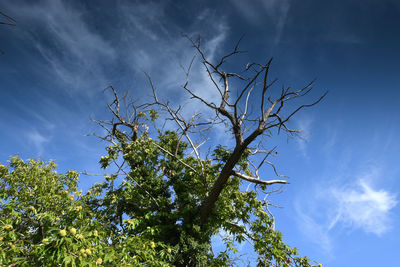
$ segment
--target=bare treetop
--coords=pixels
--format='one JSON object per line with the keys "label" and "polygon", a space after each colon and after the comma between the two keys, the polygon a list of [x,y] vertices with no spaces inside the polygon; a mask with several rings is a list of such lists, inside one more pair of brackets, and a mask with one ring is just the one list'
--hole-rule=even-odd
{"label": "bare treetop", "polygon": [[[299,133],[299,130],[290,128],[287,124],[290,119],[298,112],[304,108],[313,106],[320,102],[328,93],[325,93],[317,99],[308,104],[303,104],[296,107],[291,111],[286,110],[287,103],[301,97],[305,96],[311,92],[314,80],[301,89],[294,90],[289,87],[282,87],[278,97],[273,98],[271,93],[272,87],[276,80],[269,81],[269,70],[272,62],[272,58],[268,60],[266,64],[254,63],[247,64],[243,73],[238,73],[226,72],[223,68],[228,59],[242,52],[239,48],[240,39],[232,51],[222,57],[214,63],[208,60],[201,46],[201,40],[200,36],[195,42],[190,36],[185,35],[201,57],[202,63],[206,70],[209,78],[214,85],[220,96],[220,100],[219,104],[208,101],[193,92],[189,86],[189,76],[190,66],[186,74],[187,79],[183,87],[193,98],[198,100],[211,109],[215,111],[217,117],[223,120],[227,120],[235,139],[235,146],[232,153],[227,161],[210,193],[203,203],[201,210],[201,222],[204,223],[210,214],[215,204],[229,177],[233,175],[251,182],[263,184],[288,183],[284,180],[262,181],[258,175],[258,171],[264,163],[273,164],[266,160],[271,151],[267,151],[265,157],[255,169],[256,178],[235,171],[235,166],[244,152],[259,136],[264,135],[271,136],[272,130],[276,129],[279,134],[282,129],[288,134],[293,135]],[[232,79],[237,79],[241,81],[243,85],[238,91],[238,95],[236,98],[232,96],[233,91],[230,87]],[[249,116],[248,112],[250,104],[259,105],[259,114],[255,117]],[[251,95],[257,90],[261,92],[261,97],[259,103],[249,103]],[[286,115],[282,114],[285,109]],[[247,126],[254,125],[253,128]],[[244,132],[248,132],[247,136]]]}
{"label": "bare treetop", "polygon": [[[97,121],[108,133],[107,140],[112,141],[115,136],[119,126],[126,126],[131,132],[125,136],[133,141],[137,138],[139,129],[146,131],[148,127],[139,121],[140,110],[150,109],[153,105],[164,111],[177,126],[176,132],[180,135],[174,151],[164,151],[166,148],[158,147],[164,152],[176,157],[183,138],[187,141],[201,168],[201,173],[186,165],[202,178],[206,197],[203,201],[200,208],[200,224],[204,224],[211,213],[218,198],[230,177],[234,176],[256,185],[289,184],[284,176],[279,174],[272,162],[267,159],[277,153],[275,148],[265,150],[261,140],[255,141],[261,137],[272,137],[274,130],[278,134],[282,131],[291,136],[295,136],[301,131],[297,129],[291,129],[288,125],[289,120],[302,109],[316,105],[325,97],[327,92],[309,103],[296,106],[295,100],[307,96],[312,90],[313,81],[302,88],[295,90],[289,87],[283,87],[277,91],[274,87],[277,79],[270,80],[269,75],[272,59],[267,60],[265,64],[255,62],[244,65],[243,71],[239,73],[229,72],[224,69],[227,61],[237,55],[244,52],[238,49],[241,39],[235,44],[233,50],[214,62],[209,60],[201,45],[201,37],[195,40],[188,36],[184,35],[190,42],[198,54],[211,82],[220,98],[209,101],[195,93],[190,84],[190,73],[194,58],[187,68],[181,67],[185,70],[186,80],[182,88],[191,95],[192,99],[199,101],[215,114],[215,118],[209,117],[204,119],[200,113],[195,113],[188,120],[183,116],[181,106],[173,108],[168,101],[163,101],[158,98],[157,91],[149,74],[145,73],[152,90],[152,101],[138,106],[133,105],[133,102],[126,103],[125,117],[120,110],[120,101],[114,88],[110,86],[115,98],[114,102],[108,106],[116,121]],[[235,141],[231,152],[214,184],[208,184],[204,166],[204,156],[200,152],[200,146],[205,143],[208,139],[195,140],[199,133],[203,133],[222,122],[231,133]],[[240,159],[245,152],[262,160],[258,162],[250,161],[253,174],[239,172],[237,166]],[[259,170],[266,164],[271,166],[278,179],[265,180],[260,177]],[[292,106],[287,104],[293,102]]]}

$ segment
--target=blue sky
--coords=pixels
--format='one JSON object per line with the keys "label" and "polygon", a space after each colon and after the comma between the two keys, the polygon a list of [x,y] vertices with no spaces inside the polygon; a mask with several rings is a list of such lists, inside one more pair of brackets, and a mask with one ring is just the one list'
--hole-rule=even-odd
{"label": "blue sky", "polygon": [[[269,141],[268,145],[278,145],[279,156],[273,159],[280,172],[290,177],[291,184],[284,187],[282,193],[271,196],[271,202],[283,207],[273,210],[277,221],[276,226],[290,245],[298,247],[301,253],[320,262],[325,266],[394,266],[398,264],[397,249],[400,245],[400,215],[399,205],[400,171],[398,153],[400,146],[395,133],[400,131],[400,48],[400,15],[400,2],[371,0],[305,1],[284,0],[224,1],[92,1],[1,1],[0,10],[16,19],[18,27],[0,26],[0,48],[6,52],[0,56],[0,162],[6,162],[10,156],[17,153],[23,158],[55,159],[61,171],[69,169],[99,173],[98,160],[106,144],[84,134],[101,131],[89,118],[107,119],[106,105],[112,97],[101,91],[110,83],[123,92],[127,90],[140,101],[151,93],[142,71],[146,71],[152,76],[161,97],[173,96],[172,102],[187,103],[187,96],[180,87],[185,78],[179,64],[188,64],[195,53],[188,41],[181,37],[180,31],[191,35],[202,34],[206,50],[211,58],[217,58],[229,49],[245,33],[241,46],[249,52],[239,57],[237,62],[245,63],[253,61],[264,62],[270,57],[274,57],[270,75],[278,78],[277,89],[281,86],[301,87],[316,77],[314,98],[329,89],[329,94],[321,104],[301,113],[291,122],[292,126],[303,129],[307,142],[282,136]],[[191,82],[202,96],[211,99],[216,95],[201,68],[195,65]],[[81,186],[85,190],[97,179],[83,175]],[[211,142],[224,143],[226,133],[221,133]],[[202,109],[199,103],[191,103],[189,110]]]}

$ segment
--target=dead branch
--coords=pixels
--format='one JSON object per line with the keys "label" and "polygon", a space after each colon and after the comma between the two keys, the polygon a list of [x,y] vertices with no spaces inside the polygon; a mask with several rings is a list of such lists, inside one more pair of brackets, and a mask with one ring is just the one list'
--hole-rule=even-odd
{"label": "dead branch", "polygon": [[[277,93],[273,93],[272,88],[278,79],[270,80],[269,75],[272,59],[268,60],[266,64],[252,63],[246,65],[243,73],[226,72],[223,68],[225,63],[232,57],[243,52],[238,49],[240,39],[231,52],[223,56],[214,63],[207,59],[206,55],[201,45],[201,38],[194,40],[190,37],[185,35],[197,52],[210,80],[219,94],[220,99],[209,101],[194,92],[191,86],[189,77],[194,58],[187,69],[183,67],[186,77],[183,89],[190,94],[191,98],[199,101],[215,113],[213,120],[202,121],[199,113],[195,114],[189,119],[185,119],[181,112],[181,106],[174,108],[167,102],[163,102],[158,98],[154,84],[149,75],[145,72],[153,93],[153,102],[140,106],[130,105],[130,109],[126,106],[125,117],[120,112],[120,102],[114,88],[109,86],[114,95],[114,101],[107,106],[116,120],[111,122],[95,121],[107,130],[108,136],[104,140],[110,141],[115,135],[118,127],[125,126],[132,132],[132,136],[123,133],[132,140],[136,140],[140,128],[147,130],[146,125],[141,124],[138,120],[139,109],[154,105],[158,106],[169,115],[168,120],[174,121],[177,126],[178,141],[174,151],[169,151],[153,142],[160,150],[175,158],[187,168],[192,170],[202,178],[206,194],[205,198],[200,206],[200,225],[204,224],[211,214],[216,202],[230,177],[236,176],[255,185],[255,191],[259,185],[288,184],[287,180],[262,180],[257,173],[263,165],[267,164],[271,166],[276,176],[283,177],[267,158],[275,153],[275,148],[271,150],[263,150],[261,142],[265,137],[271,137],[276,131],[278,135],[282,131],[289,136],[296,136],[300,130],[289,128],[288,121],[301,110],[316,105],[325,97],[327,92],[311,103],[292,106],[288,104],[309,94],[312,89],[313,81],[298,90],[283,87]],[[196,144],[193,134],[201,134],[201,131],[218,123],[224,123],[234,137],[235,143],[231,153],[221,169],[213,186],[207,183],[204,161],[200,153],[200,144]],[[258,165],[250,161],[255,173],[254,177],[235,170],[237,164],[248,148],[253,150],[250,156],[261,153],[265,154]],[[201,168],[201,173],[196,172],[195,168],[187,164],[176,155],[182,143],[183,137],[187,140]],[[235,92],[231,89],[232,82],[235,86]],[[254,98],[258,101],[250,104]],[[254,95],[259,91],[259,96]],[[236,99],[232,96],[236,93]],[[255,142],[258,142],[255,149]],[[252,114],[254,109],[256,114]],[[256,108],[252,109],[255,104]]]}
{"label": "dead branch", "polygon": [[240,178],[250,182],[252,183],[266,185],[281,184],[289,184],[289,182],[285,180],[263,180],[256,178],[240,173],[236,171],[232,171],[232,175],[233,175]]}
{"label": "dead branch", "polygon": [[3,25],[16,26],[16,20],[7,15],[1,11],[0,10],[0,15],[6,19],[6,22],[2,21],[0,21],[0,24]]}
{"label": "dead branch", "polygon": [[[216,116],[225,118],[230,124],[231,129],[236,142],[233,151],[223,167],[207,198],[204,201],[201,206],[200,223],[204,224],[209,216],[220,194],[224,188],[230,176],[234,175],[243,179],[254,183],[267,185],[279,183],[284,184],[289,183],[284,180],[277,180],[265,181],[242,174],[233,170],[246,149],[260,136],[266,135],[271,136],[271,130],[276,129],[279,135],[281,129],[285,130],[287,134],[296,134],[299,130],[293,130],[288,127],[287,122],[298,112],[304,108],[313,106],[318,103],[325,97],[326,93],[310,104],[304,104],[299,106],[287,115],[282,115],[282,111],[286,103],[293,100],[306,95],[312,90],[313,81],[303,88],[296,91],[290,88],[282,88],[280,96],[274,99],[269,92],[271,87],[276,81],[269,82],[269,70],[271,65],[272,59],[268,60],[266,64],[252,63],[246,66],[246,71],[251,69],[255,72],[249,76],[245,76],[233,73],[226,72],[221,68],[229,58],[236,55],[240,52],[237,44],[231,52],[224,56],[215,64],[208,60],[201,45],[201,37],[196,41],[189,36],[185,35],[199,54],[208,76],[220,94],[221,97],[219,105],[208,101],[196,94],[189,86],[188,72],[186,81],[183,87],[191,96],[216,112]],[[250,95],[257,89],[261,91],[260,108],[260,113],[256,119],[248,117],[247,111]],[[230,100],[232,92],[230,89],[230,79],[238,79],[244,83],[243,87],[239,91],[238,97],[231,103]],[[256,175],[261,165],[267,163],[273,167],[275,173],[279,176],[273,164],[266,160],[268,153],[256,170]],[[250,122],[258,124],[251,130],[245,127]],[[246,93],[246,98],[244,101],[244,110],[240,113],[240,107],[242,104],[242,98]],[[245,137],[246,130],[251,132]]]}
{"label": "dead branch", "polygon": [[[209,187],[206,178],[204,163],[202,159],[198,149],[200,145],[193,144],[194,143],[189,135],[189,129],[193,127],[193,128],[204,125],[211,124],[209,123],[195,123],[196,119],[199,114],[193,115],[191,119],[187,123],[179,114],[179,109],[174,111],[169,105],[168,103],[164,103],[158,100],[155,88],[151,78],[146,72],[145,74],[149,81],[153,94],[154,103],[162,107],[167,110],[171,117],[176,123],[182,131],[182,136],[185,136],[191,147],[193,152],[194,152],[201,168],[201,175],[203,184],[205,188],[206,195],[208,195]],[[180,142],[179,141],[175,150],[177,153],[179,146]]]}

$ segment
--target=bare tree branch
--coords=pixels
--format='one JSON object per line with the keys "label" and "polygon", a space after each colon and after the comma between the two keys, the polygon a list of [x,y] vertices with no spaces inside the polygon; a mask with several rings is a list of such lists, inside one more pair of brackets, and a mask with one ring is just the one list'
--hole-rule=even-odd
{"label": "bare tree branch", "polygon": [[[288,183],[287,181],[283,180],[264,181],[242,174],[235,173],[234,169],[240,158],[251,143],[261,136],[265,135],[269,136],[272,134],[271,129],[276,128],[279,133],[282,128],[289,134],[293,134],[298,133],[298,130],[292,130],[286,124],[290,118],[303,108],[310,107],[318,103],[325,97],[326,93],[321,96],[318,100],[310,104],[305,104],[298,107],[286,117],[280,115],[285,102],[304,96],[310,92],[312,82],[305,87],[297,91],[293,91],[289,88],[286,89],[282,88],[280,96],[273,101],[272,96],[267,96],[269,89],[276,81],[276,78],[270,83],[268,76],[272,58],[265,65],[253,63],[246,66],[246,70],[252,69],[256,72],[251,76],[247,77],[238,74],[225,72],[222,67],[228,58],[239,53],[238,44],[234,47],[233,51],[224,56],[215,64],[208,60],[201,46],[201,37],[195,42],[190,36],[183,35],[188,39],[199,54],[206,69],[208,75],[221,96],[221,101],[218,107],[214,102],[209,102],[197,95],[189,88],[188,77],[183,87],[193,98],[198,100],[216,112],[217,117],[222,116],[229,120],[231,128],[236,141],[233,151],[223,167],[207,198],[203,202],[201,208],[200,220],[201,224],[205,223],[211,212],[220,194],[231,175],[233,174],[243,179],[261,184]],[[260,113],[257,127],[244,137],[245,130],[251,130],[244,125],[244,122],[256,122],[258,121],[247,117],[248,104],[251,92],[261,85],[261,90]],[[230,85],[229,81],[232,77],[246,82],[240,91],[236,100],[231,103],[227,102],[231,96]],[[241,103],[241,99],[247,91],[247,95],[244,105],[244,111],[239,111],[239,106]],[[256,170],[256,174],[263,163],[267,163],[273,167],[275,173],[279,176],[273,164],[266,160],[267,155]],[[226,108],[227,107],[232,108],[233,112]],[[216,80],[220,80],[221,84],[217,83]],[[262,76],[261,82],[257,81]],[[266,103],[269,103],[268,108]]]}
{"label": "bare tree branch", "polygon": [[[200,206],[200,225],[204,225],[211,214],[216,202],[230,177],[235,176],[252,183],[256,191],[258,185],[288,184],[288,181],[279,179],[267,180],[260,179],[258,172],[263,165],[267,164],[271,166],[276,176],[283,177],[277,170],[272,162],[266,160],[276,149],[266,150],[261,149],[261,140],[266,137],[271,137],[275,132],[279,134],[282,129],[288,136],[297,135],[299,130],[289,128],[288,121],[301,110],[318,104],[326,96],[326,92],[316,100],[308,104],[295,105],[294,109],[288,113],[288,102],[294,103],[296,99],[306,96],[311,92],[313,81],[298,90],[283,87],[276,93],[271,90],[277,79],[269,80],[269,74],[272,58],[268,60],[266,64],[253,63],[246,65],[243,73],[228,72],[223,69],[226,62],[232,57],[242,52],[239,48],[240,39],[232,51],[222,57],[214,63],[207,58],[202,46],[201,36],[196,40],[184,35],[189,40],[200,57],[201,62],[205,68],[208,77],[219,94],[220,98],[209,101],[197,94],[191,87],[189,76],[194,61],[193,57],[187,69],[181,66],[187,76],[182,88],[190,94],[191,98],[199,101],[215,113],[215,120],[201,121],[200,112],[187,119],[182,115],[181,106],[174,108],[167,102],[163,102],[158,97],[151,76],[144,72],[151,86],[153,101],[141,107],[148,107],[152,105],[156,105],[169,114],[168,120],[174,121],[178,127],[178,142],[171,152],[154,142],[157,147],[165,153],[174,157],[187,168],[195,172],[202,178],[206,194]],[[207,127],[212,126],[217,123],[224,123],[232,133],[235,143],[230,154],[224,163],[214,183],[209,185],[206,178],[205,167],[205,162],[200,153],[200,144],[196,144],[194,135],[199,134]],[[130,138],[135,141],[140,127],[148,127],[137,120],[139,107],[132,105],[130,110],[126,109],[126,116],[120,114],[120,102],[114,88],[109,86],[113,93],[115,99],[108,107],[114,116],[116,120],[108,123],[98,122],[103,128],[112,127],[112,131],[108,130],[108,139],[112,139],[118,127],[123,126],[128,127],[134,135]],[[265,154],[259,164],[250,163],[254,170],[253,175],[248,175],[236,171],[238,163],[247,150],[252,148],[257,139],[260,141],[251,155],[261,153]],[[184,137],[187,141],[201,168],[201,174],[197,173],[195,168],[187,164],[177,156]],[[253,102],[256,92],[260,92],[260,97]],[[257,103],[257,108],[253,109],[251,103]],[[233,99],[233,94],[238,95]],[[254,115],[251,110],[256,110]]]}
{"label": "bare tree branch", "polygon": [[4,25],[15,26],[16,26],[16,20],[7,15],[1,11],[0,10],[0,15],[4,17],[7,21],[8,22],[0,21],[0,24]]}
{"label": "bare tree branch", "polygon": [[285,180],[262,180],[243,174],[236,171],[232,171],[232,175],[253,183],[258,184],[266,185],[281,184],[289,184],[289,182]]}
{"label": "bare tree branch", "polygon": [[[191,119],[188,123],[182,118],[180,118],[178,111],[174,111],[169,105],[161,102],[158,99],[154,85],[150,76],[145,73],[147,77],[152,88],[155,104],[159,105],[165,108],[176,123],[182,131],[182,135],[184,135],[192,148],[201,167],[201,171],[202,171],[201,175],[204,187],[207,195],[209,190],[208,185],[206,178],[205,169],[204,164],[201,158],[200,154],[198,150],[198,146],[196,146],[190,137],[188,133],[190,127],[195,127],[201,125],[207,124],[208,123],[195,124],[194,122],[198,114],[193,115]],[[175,156],[178,149],[177,145],[175,152]],[[178,144],[179,146],[179,141]]]}

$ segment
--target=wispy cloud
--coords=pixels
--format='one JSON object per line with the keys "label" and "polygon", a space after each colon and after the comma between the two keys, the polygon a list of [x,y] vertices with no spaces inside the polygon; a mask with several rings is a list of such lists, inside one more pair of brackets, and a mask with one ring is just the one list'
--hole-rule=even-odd
{"label": "wispy cloud", "polygon": [[[63,143],[62,137],[73,136],[73,142],[77,142],[88,127],[88,114],[95,113],[94,108],[99,100],[98,94],[110,81],[120,90],[133,89],[134,100],[140,100],[152,93],[142,71],[149,72],[157,89],[160,99],[167,101],[172,105],[183,104],[185,115],[189,116],[196,112],[211,112],[197,101],[185,102],[188,98],[181,86],[185,80],[185,74],[180,67],[180,63],[186,67],[196,53],[189,41],[179,34],[184,30],[188,35],[196,37],[200,33],[204,36],[203,48],[211,60],[216,58],[224,45],[230,30],[223,16],[210,9],[199,10],[185,27],[165,12],[169,5],[155,1],[118,1],[116,5],[110,4],[111,11],[117,14],[111,23],[116,23],[116,27],[110,26],[109,22],[99,22],[99,18],[94,16],[101,14],[95,10],[87,10],[87,4],[61,0],[44,0],[33,2],[7,2],[7,9],[16,14],[24,32],[19,38],[32,50],[37,52],[30,55],[32,57],[28,64],[38,66],[36,70],[43,87],[39,91],[44,93],[41,101],[51,95],[57,99],[53,98],[36,112],[35,120],[50,127],[48,135],[53,137],[50,143]],[[216,99],[218,93],[198,60],[192,68],[190,83],[192,90],[208,100]],[[44,135],[45,131],[31,131],[28,138],[33,146],[41,154],[49,139]],[[74,111],[68,110],[73,105]],[[199,33],[199,28],[205,31]]]}
{"label": "wispy cloud", "polygon": [[239,0],[232,0],[233,5],[235,6],[240,14],[242,14],[249,23],[256,24],[260,23],[265,15],[269,17],[273,24],[275,28],[274,44],[276,45],[280,43],[284,30],[291,5],[290,0],[260,0],[252,1],[251,3]]}
{"label": "wispy cloud", "polygon": [[395,194],[387,190],[382,189],[375,185],[381,178],[381,173],[377,167],[366,172],[361,172],[354,176],[353,182],[338,182],[334,184],[314,187],[313,192],[307,192],[309,197],[300,197],[295,203],[296,213],[299,219],[299,227],[308,238],[323,248],[326,252],[331,253],[333,248],[333,237],[335,232],[341,229],[347,229],[352,231],[359,230],[379,236],[390,231],[392,224],[392,211],[398,202]]}
{"label": "wispy cloud", "polygon": [[273,18],[274,22],[275,22],[276,32],[274,40],[274,44],[277,45],[280,43],[284,29],[287,19],[291,4],[290,5],[290,0],[270,0],[268,1],[262,1],[264,5],[265,9],[265,10],[269,16]]}
{"label": "wispy cloud", "polygon": [[297,118],[295,122],[296,128],[297,129],[301,131],[300,136],[300,138],[296,138],[296,140],[297,146],[302,155],[306,158],[308,158],[307,149],[307,143],[309,140],[311,136],[311,131],[314,120],[310,115],[302,115]]}
{"label": "wispy cloud", "polygon": [[40,133],[35,129],[26,134],[26,138],[27,138],[29,144],[30,144],[36,149],[36,153],[39,155],[42,155],[44,151],[45,145],[47,143],[50,141],[50,138]]}
{"label": "wispy cloud", "polygon": [[76,8],[62,0],[50,0],[31,3],[24,3],[8,4],[8,9],[15,10],[14,13],[18,14],[19,20],[26,30],[26,37],[30,38],[32,43],[37,49],[48,65],[44,70],[48,72],[48,75],[52,80],[57,79],[68,86],[69,89],[82,89],[86,90],[94,85],[104,87],[105,81],[103,70],[104,63],[114,59],[116,53],[114,49],[106,39],[91,29],[84,19],[84,8]]}
{"label": "wispy cloud", "polygon": [[[157,4],[151,2],[144,2],[130,3],[126,2],[118,7],[118,12],[124,22],[119,50],[124,51],[124,60],[132,72],[139,72],[144,71],[150,74],[157,87],[164,88],[158,94],[168,96],[172,93],[182,96],[184,91],[181,86],[185,81],[185,74],[179,65],[187,67],[192,59],[196,54],[189,41],[182,37],[180,33],[184,30],[184,33],[195,38],[201,33],[204,37],[203,48],[208,58],[213,61],[215,56],[226,40],[229,30],[224,18],[215,14],[211,10],[205,9],[199,15],[194,14],[192,22],[183,29],[181,25],[176,24],[172,19],[167,16],[165,10],[168,6],[161,4]],[[212,98],[215,90],[209,86],[204,87],[204,83],[210,80],[203,75],[205,73],[197,60],[191,70],[192,73],[197,74],[190,77],[190,81],[193,85],[198,84],[203,94]],[[207,29],[207,32],[199,32],[199,28]],[[168,28],[164,27],[166,21],[168,21]]]}
{"label": "wispy cloud", "polygon": [[[173,20],[169,20],[168,28],[163,27],[163,22],[168,19],[165,12],[166,6],[161,4],[157,5],[151,2],[145,2],[132,4],[127,2],[119,7],[122,19],[127,22],[123,31],[124,35],[122,39],[121,47],[126,53],[125,57],[128,66],[132,72],[145,71],[150,75],[157,90],[158,97],[162,101],[168,101],[172,107],[182,106],[182,114],[187,118],[197,113],[202,113],[204,118],[216,115],[200,101],[190,99],[190,95],[181,87],[186,81],[185,73],[180,66],[187,69],[194,56],[190,71],[188,87],[197,95],[211,102],[220,98],[218,91],[208,76],[199,56],[188,40],[180,35],[181,30],[196,40],[200,33],[203,37],[202,48],[209,60],[214,61],[221,55],[230,30],[224,18],[213,11],[208,9],[203,10],[198,14],[194,14],[190,25],[183,29],[175,24]],[[206,29],[206,32],[199,32],[199,29]],[[175,99],[170,99],[173,94]],[[140,72],[139,77],[144,75]]]}
{"label": "wispy cloud", "polygon": [[11,12],[17,14],[25,33],[22,38],[36,48],[41,57],[39,61],[36,57],[35,62],[46,62],[46,66],[39,71],[53,82],[57,79],[57,85],[61,87],[83,91],[98,91],[105,87],[109,82],[122,80],[131,87],[133,82],[137,84],[137,77],[131,78],[136,74],[145,71],[149,73],[157,84],[168,90],[167,95],[175,88],[179,88],[186,78],[179,66],[181,62],[184,66],[192,58],[195,53],[188,41],[181,37],[180,32],[183,31],[189,35],[195,35],[202,33],[205,38],[204,47],[208,55],[211,59],[226,39],[229,30],[224,17],[209,9],[203,9],[198,11],[187,25],[182,26],[181,22],[167,14],[168,5],[158,1],[118,1],[116,5],[110,4],[110,9],[118,15],[109,22],[99,22],[98,12],[88,12],[86,4],[61,0],[44,0],[39,2],[7,3],[7,9]]}
{"label": "wispy cloud", "polygon": [[304,211],[302,206],[305,202],[296,201],[295,208],[298,220],[297,219],[299,229],[313,242],[323,249],[326,253],[331,254],[332,252],[332,238],[330,237],[329,230],[326,225],[317,221],[313,216],[309,215]]}
{"label": "wispy cloud", "polygon": [[382,189],[376,189],[365,179],[361,179],[351,188],[332,188],[331,192],[336,204],[336,216],[330,221],[329,230],[341,223],[346,226],[364,230],[366,232],[381,235],[389,231],[391,227],[390,211],[397,205],[396,195]]}

